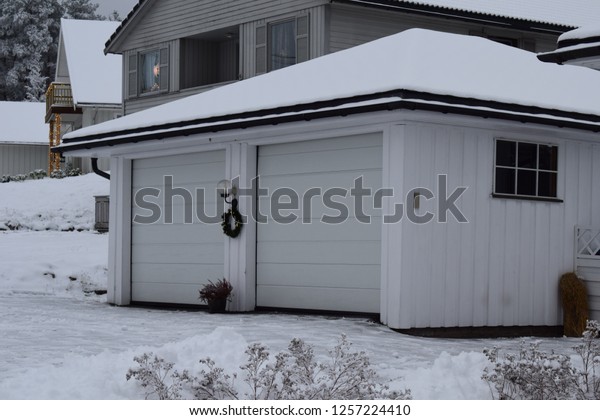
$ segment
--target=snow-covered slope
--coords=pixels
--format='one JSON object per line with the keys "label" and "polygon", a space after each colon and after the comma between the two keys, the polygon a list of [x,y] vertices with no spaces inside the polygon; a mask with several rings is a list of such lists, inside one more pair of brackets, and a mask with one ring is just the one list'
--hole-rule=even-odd
{"label": "snow-covered slope", "polygon": [[93,230],[94,219],[95,195],[107,195],[109,191],[109,181],[94,174],[89,174],[83,176],[60,179],[52,179],[32,180],[0,184],[0,230],[29,230],[44,231],[49,230],[58,231],[81,230]]}

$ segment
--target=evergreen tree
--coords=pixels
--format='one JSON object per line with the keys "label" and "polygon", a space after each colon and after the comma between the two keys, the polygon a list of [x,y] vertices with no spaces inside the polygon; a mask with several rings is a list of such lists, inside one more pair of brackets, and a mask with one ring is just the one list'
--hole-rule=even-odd
{"label": "evergreen tree", "polygon": [[26,99],[33,101],[43,100],[43,94],[49,79],[55,68],[56,47],[55,42],[58,37],[62,8],[57,0],[0,0],[0,99],[18,101]]}
{"label": "evergreen tree", "polygon": [[43,101],[45,92],[50,82],[54,79],[60,29],[60,19],[63,17],[75,19],[106,19],[96,13],[99,5],[88,0],[0,0],[0,101]]}
{"label": "evergreen tree", "polygon": [[97,3],[90,3],[90,0],[63,0],[62,3],[64,9],[64,13],[63,17],[71,19],[94,20],[105,20],[106,18],[96,13],[99,6]]}

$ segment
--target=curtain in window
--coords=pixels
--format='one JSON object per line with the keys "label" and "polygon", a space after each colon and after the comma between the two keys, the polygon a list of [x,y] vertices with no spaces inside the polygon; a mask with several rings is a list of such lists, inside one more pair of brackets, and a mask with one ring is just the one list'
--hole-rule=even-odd
{"label": "curtain in window", "polygon": [[270,48],[270,70],[275,70],[289,66],[296,63],[296,48],[295,25],[295,21],[290,21],[274,24],[270,28],[271,41]]}
{"label": "curtain in window", "polygon": [[147,52],[141,56],[141,93],[154,92],[160,90],[160,56],[159,51]]}

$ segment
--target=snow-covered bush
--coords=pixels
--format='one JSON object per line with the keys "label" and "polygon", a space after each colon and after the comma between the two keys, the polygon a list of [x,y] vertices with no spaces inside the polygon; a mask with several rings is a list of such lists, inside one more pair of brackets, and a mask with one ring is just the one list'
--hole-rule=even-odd
{"label": "snow-covered bush", "polygon": [[78,176],[82,175],[82,172],[80,168],[74,168],[70,165],[66,165],[68,166],[64,169],[58,170],[53,171],[50,175],[51,178],[58,179],[62,179],[62,178]]}
{"label": "snow-covered bush", "polygon": [[47,176],[46,171],[42,169],[38,169],[33,171],[26,175],[25,174],[9,175],[3,175],[0,179],[0,183],[17,182],[21,182],[27,180],[31,180],[42,179]]}
{"label": "snow-covered bush", "polygon": [[[146,398],[173,399],[189,398],[202,399],[241,399],[270,400],[287,399],[291,400],[374,399],[410,399],[410,390],[405,390],[401,392],[391,391],[379,382],[375,371],[371,368],[368,356],[363,352],[352,352],[347,338],[343,335],[336,346],[329,353],[329,361],[320,364],[315,358],[313,347],[298,339],[293,339],[286,350],[278,353],[272,358],[266,346],[260,343],[249,345],[246,350],[247,361],[237,373],[228,374],[211,359],[199,360],[202,367],[196,376],[186,369],[181,373],[173,369],[175,365],[150,353],[134,358],[138,365],[127,372],[126,379],[136,379],[144,390]],[[235,381],[239,377],[243,378],[245,392],[235,385]]]}
{"label": "snow-covered bush", "polygon": [[587,326],[582,338],[582,343],[574,348],[575,352],[581,359],[581,367],[575,366],[569,356],[541,351],[538,343],[531,343],[528,347],[523,341],[518,354],[507,353],[504,357],[500,356],[498,348],[488,349],[483,351],[493,366],[484,368],[482,379],[487,382],[494,398],[505,400],[523,399],[527,400],[590,399],[600,399],[600,345],[598,341],[600,326],[597,321],[588,321]]}

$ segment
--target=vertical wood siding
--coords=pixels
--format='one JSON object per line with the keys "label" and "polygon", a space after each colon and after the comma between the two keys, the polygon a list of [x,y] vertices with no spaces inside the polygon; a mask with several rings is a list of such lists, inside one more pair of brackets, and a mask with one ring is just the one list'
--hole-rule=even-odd
{"label": "vertical wood siding", "polygon": [[[401,280],[404,292],[399,298],[404,317],[390,322],[400,328],[473,326],[558,325],[562,323],[558,292],[558,280],[563,273],[574,270],[573,234],[575,225],[600,226],[600,214],[597,210],[600,198],[597,181],[600,168],[600,145],[550,138],[545,140],[559,145],[559,196],[564,203],[492,198],[494,138],[501,134],[488,131],[439,125],[413,124],[406,127],[403,156],[397,156],[403,166],[404,183],[398,188],[405,192],[416,187],[427,187],[437,195],[437,174],[448,174],[448,195],[458,186],[469,187],[457,203],[469,222],[460,225],[449,213],[448,223],[431,222],[420,226],[404,219],[403,224]],[[436,200],[421,200],[420,214],[429,211],[437,216]],[[523,138],[522,133],[518,140],[545,141],[539,138]]]}
{"label": "vertical wood siding", "polygon": [[42,145],[5,144],[0,144],[0,176],[5,175],[10,175],[27,174],[32,171],[39,169],[47,170],[48,166],[48,145]]}

